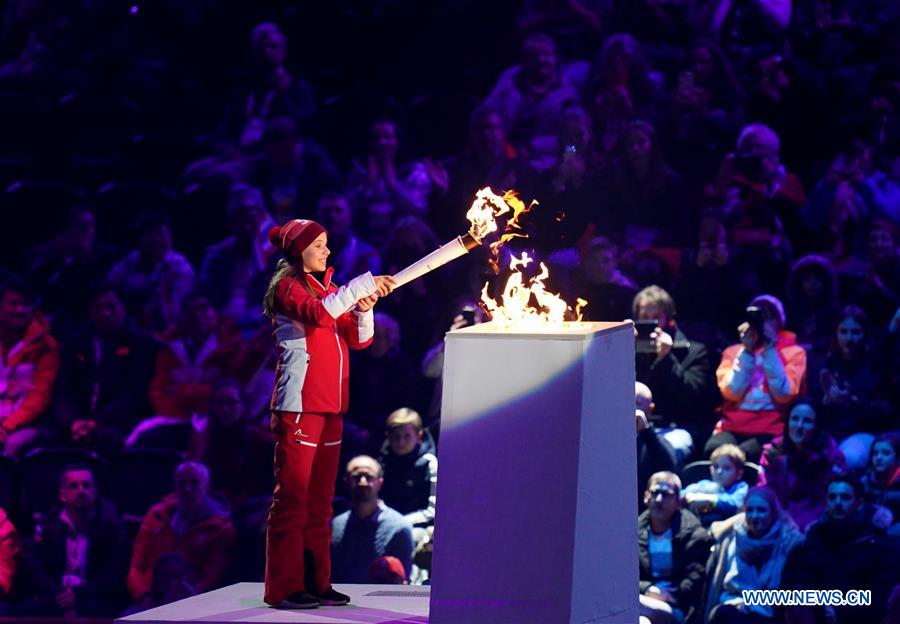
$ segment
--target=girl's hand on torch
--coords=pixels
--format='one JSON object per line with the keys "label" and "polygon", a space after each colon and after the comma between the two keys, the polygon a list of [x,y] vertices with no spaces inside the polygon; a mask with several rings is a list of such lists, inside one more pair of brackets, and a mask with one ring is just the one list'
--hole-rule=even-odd
{"label": "girl's hand on torch", "polygon": [[356,305],[357,311],[362,312],[366,312],[372,309],[379,298],[377,294],[373,294],[359,300]]}
{"label": "girl's hand on torch", "polygon": [[396,279],[389,275],[384,275],[380,276],[375,276],[374,279],[376,283],[378,296],[383,297],[389,295],[397,285]]}

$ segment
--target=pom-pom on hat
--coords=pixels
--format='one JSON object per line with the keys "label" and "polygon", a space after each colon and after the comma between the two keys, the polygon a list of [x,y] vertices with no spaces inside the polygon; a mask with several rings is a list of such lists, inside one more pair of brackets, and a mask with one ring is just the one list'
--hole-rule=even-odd
{"label": "pom-pom on hat", "polygon": [[273,226],[269,232],[269,241],[289,259],[300,260],[302,252],[321,234],[326,232],[323,226],[313,220],[299,219],[293,219],[280,226]]}

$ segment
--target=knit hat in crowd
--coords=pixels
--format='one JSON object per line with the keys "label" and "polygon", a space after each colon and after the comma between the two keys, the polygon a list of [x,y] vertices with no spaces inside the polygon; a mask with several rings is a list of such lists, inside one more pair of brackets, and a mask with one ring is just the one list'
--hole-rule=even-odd
{"label": "knit hat in crowd", "polygon": [[303,251],[321,234],[326,232],[325,228],[315,221],[303,219],[293,219],[280,226],[275,226],[269,230],[269,241],[288,258],[294,260],[299,260]]}

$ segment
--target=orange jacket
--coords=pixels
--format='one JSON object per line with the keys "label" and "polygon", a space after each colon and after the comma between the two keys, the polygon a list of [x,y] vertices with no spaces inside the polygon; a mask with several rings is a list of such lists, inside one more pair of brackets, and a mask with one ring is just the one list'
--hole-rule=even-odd
{"label": "orange jacket", "polygon": [[224,578],[232,560],[236,533],[228,516],[212,516],[192,526],[180,537],[173,532],[171,521],[176,507],[176,498],[172,495],[152,507],[145,517],[134,542],[130,567],[127,580],[128,589],[134,599],[139,600],[151,590],[154,565],[163,554],[174,551],[182,556],[193,571],[198,589],[203,592],[216,588]]}
{"label": "orange jacket", "polygon": [[23,338],[6,353],[0,345],[0,422],[7,431],[13,431],[35,420],[49,405],[60,362],[58,344],[49,332],[49,324],[40,313],[36,313]]}
{"label": "orange jacket", "polygon": [[722,418],[716,426],[716,431],[730,431],[743,435],[779,435],[783,433],[783,423],[789,404],[805,388],[806,362],[806,351],[796,343],[796,335],[787,331],[780,331],[774,347],[760,348],[751,354],[742,344],[731,345],[723,353],[722,360],[716,372],[718,386],[724,399],[722,410]]}

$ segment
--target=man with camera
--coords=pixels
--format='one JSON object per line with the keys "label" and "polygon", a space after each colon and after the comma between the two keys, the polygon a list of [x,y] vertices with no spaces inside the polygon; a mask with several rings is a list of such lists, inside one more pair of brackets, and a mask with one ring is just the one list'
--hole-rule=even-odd
{"label": "man with camera", "polygon": [[675,304],[670,294],[660,287],[653,285],[640,291],[634,298],[632,305],[637,333],[636,350],[636,380],[651,387],[659,416],[665,420],[665,425],[673,424],[682,429],[661,429],[666,439],[675,449],[680,463],[688,459],[695,443],[706,439],[712,430],[713,382],[706,346],[702,343],[688,339],[675,323]]}
{"label": "man with camera", "polygon": [[783,305],[776,297],[769,295],[758,295],[745,310],[745,320],[738,328],[740,343],[728,347],[724,352],[716,374],[718,385],[724,399],[721,418],[716,426],[714,435],[707,442],[704,452],[707,456],[719,446],[726,443],[736,444],[744,451],[749,461],[758,463],[762,446],[784,430],[784,420],[790,404],[805,389],[806,351],[796,343],[796,335],[784,329],[786,321]]}

